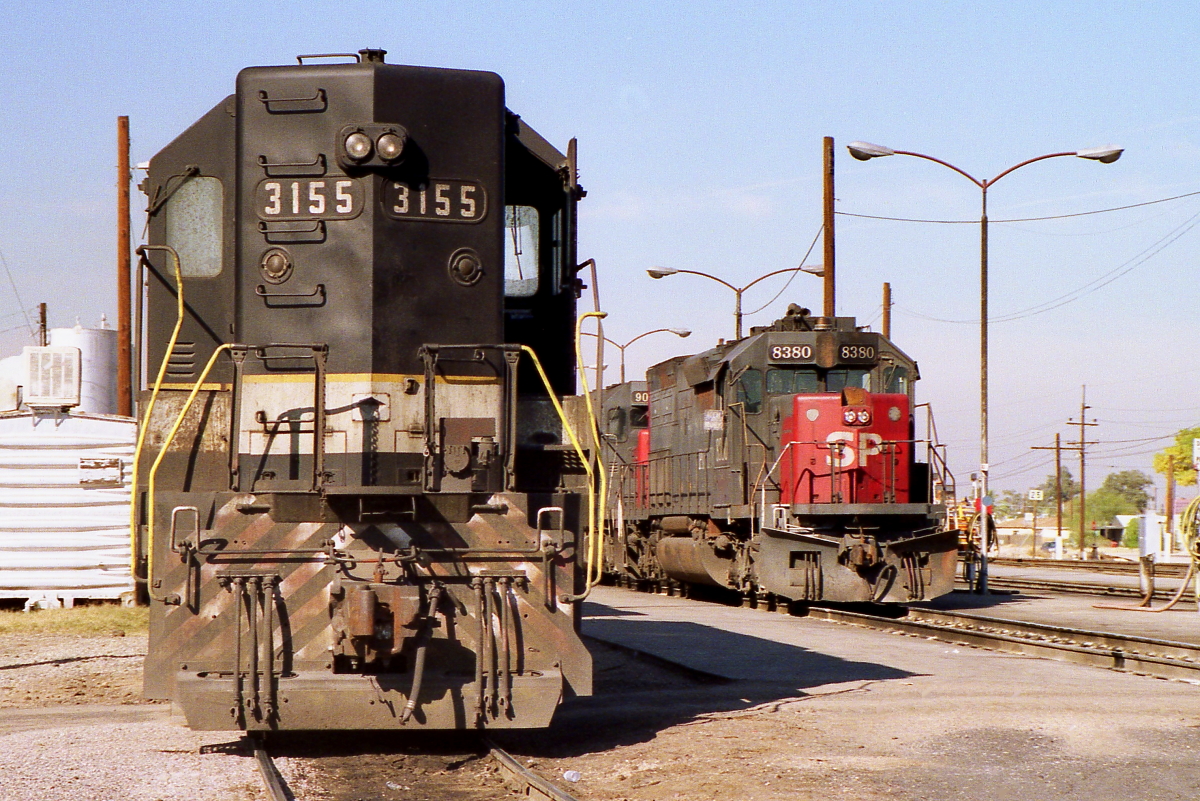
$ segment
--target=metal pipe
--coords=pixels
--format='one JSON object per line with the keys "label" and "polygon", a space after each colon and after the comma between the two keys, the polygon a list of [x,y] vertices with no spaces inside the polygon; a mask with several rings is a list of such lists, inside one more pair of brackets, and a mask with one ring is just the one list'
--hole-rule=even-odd
{"label": "metal pipe", "polygon": [[325,374],[327,349],[323,346],[313,348],[313,355],[315,366],[314,389],[314,471],[312,488],[314,492],[318,492],[324,480],[324,456],[325,447],[324,438],[326,414],[325,409]]}
{"label": "metal pipe", "polygon": [[274,590],[277,577],[271,576],[266,579],[263,593],[265,628],[265,680],[267,696],[266,707],[266,717],[268,721],[273,720],[277,712],[277,698],[274,668],[274,641],[273,637],[274,619]]}
{"label": "metal pipe", "polygon": [[501,708],[507,709],[511,706],[512,688],[510,642],[510,634],[512,622],[509,592],[511,581],[511,577],[501,577],[499,581],[501,610],[501,653],[500,680],[502,684],[502,693],[499,704]]}
{"label": "metal pipe", "polygon": [[243,594],[243,578],[237,577],[232,580],[231,584],[235,598],[235,617],[234,621],[235,633],[234,677],[235,689],[235,701],[231,713],[234,718],[240,725],[243,719],[244,696],[242,674],[242,638]]}
{"label": "metal pipe", "polygon": [[131,295],[130,226],[130,161],[129,116],[118,116],[117,121],[118,155],[117,176],[117,327],[118,334],[117,381],[117,414],[133,417],[132,388]]}
{"label": "metal pipe", "polygon": [[249,581],[249,601],[247,608],[249,619],[249,638],[251,643],[249,672],[250,676],[251,695],[250,710],[252,715],[257,719],[261,717],[260,700],[259,659],[261,645],[258,634],[258,622],[260,601],[261,581],[260,577],[254,576]]}
{"label": "metal pipe", "polygon": [[247,352],[244,347],[230,348],[231,357],[233,361],[233,382],[231,388],[230,406],[229,469],[229,481],[230,489],[236,493],[241,491],[240,460],[241,405],[243,396],[242,389],[242,383],[244,375],[244,365]]}
{"label": "metal pipe", "polygon": [[486,719],[486,691],[483,667],[484,659],[484,642],[488,632],[488,628],[485,618],[485,604],[482,578],[472,578],[471,584],[475,595],[476,614],[478,623],[476,653],[475,685],[478,693],[477,708],[477,714],[480,722]]}
{"label": "metal pipe", "polygon": [[484,706],[486,715],[490,717],[495,717],[498,689],[495,638],[493,619],[495,612],[495,579],[489,577],[484,579],[484,598],[485,616],[487,624],[487,635],[484,640],[486,701]]}

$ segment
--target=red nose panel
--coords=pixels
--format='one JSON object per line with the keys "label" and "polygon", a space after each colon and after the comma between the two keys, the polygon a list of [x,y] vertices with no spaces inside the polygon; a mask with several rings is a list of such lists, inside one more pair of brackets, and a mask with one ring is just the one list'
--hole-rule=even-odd
{"label": "red nose panel", "polygon": [[[867,402],[844,407],[840,393],[795,395],[791,416],[784,420],[781,447],[787,449],[781,460],[782,504],[838,503],[907,503],[909,499],[909,468],[912,451],[909,400],[906,394],[868,394]],[[846,423],[846,409],[855,409],[854,426]],[[859,422],[867,416],[857,414],[864,408],[870,412],[867,425]]]}

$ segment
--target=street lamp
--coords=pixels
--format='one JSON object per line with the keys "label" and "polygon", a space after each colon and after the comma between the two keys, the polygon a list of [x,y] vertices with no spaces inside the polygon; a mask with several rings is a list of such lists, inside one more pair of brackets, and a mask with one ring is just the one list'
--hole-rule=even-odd
{"label": "street lamp", "polygon": [[665,267],[648,268],[647,272],[651,278],[659,279],[676,274],[688,274],[701,276],[715,281],[725,286],[734,292],[736,297],[735,310],[735,340],[740,340],[742,336],[742,293],[767,278],[789,272],[801,271],[816,275],[824,275],[824,268],[820,265],[809,265],[780,269],[761,276],[742,287],[737,287],[722,279],[710,274],[698,271]]}
{"label": "street lamp", "polygon": [[[851,156],[862,162],[874,158],[895,155],[913,156],[940,164],[964,176],[980,188],[982,193],[980,255],[980,475],[980,498],[988,498],[988,473],[989,469],[988,444],[988,236],[987,193],[989,188],[1006,175],[1031,163],[1057,157],[1074,156],[1107,164],[1115,162],[1123,152],[1122,148],[1107,146],[1047,154],[1026,160],[1004,170],[991,179],[979,179],[950,163],[937,158],[916,152],[897,150],[865,142],[852,142],[848,147]],[[982,539],[980,589],[986,592],[986,523],[980,525]]]}
{"label": "street lamp", "polygon": [[[620,383],[625,383],[625,349],[635,342],[650,335],[658,333],[672,333],[681,338],[685,338],[691,335],[691,330],[684,328],[660,328],[645,332],[634,337],[623,344],[618,343],[607,337],[603,337],[604,341],[616,347],[620,353]],[[597,336],[595,332],[584,332],[584,335]]]}

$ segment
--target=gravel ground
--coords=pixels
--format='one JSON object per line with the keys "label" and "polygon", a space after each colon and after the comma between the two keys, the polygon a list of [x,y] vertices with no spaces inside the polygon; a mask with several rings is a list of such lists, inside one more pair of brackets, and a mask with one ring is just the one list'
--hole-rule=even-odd
{"label": "gravel ground", "polygon": [[145,703],[140,696],[142,659],[146,646],[146,636],[87,637],[38,634],[0,634],[0,801],[259,801],[266,798],[253,760],[235,733],[193,733],[171,719],[167,705]]}

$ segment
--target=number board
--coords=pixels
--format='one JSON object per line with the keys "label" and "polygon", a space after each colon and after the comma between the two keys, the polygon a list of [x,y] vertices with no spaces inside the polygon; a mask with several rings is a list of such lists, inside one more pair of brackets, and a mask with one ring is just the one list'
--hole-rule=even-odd
{"label": "number board", "polygon": [[771,344],[768,350],[769,361],[773,362],[796,363],[810,363],[815,361],[816,349],[810,344]]}
{"label": "number board", "polygon": [[487,195],[484,186],[470,181],[431,179],[427,182],[415,185],[384,180],[381,196],[384,213],[395,219],[413,219],[446,222],[473,223],[483,219],[487,211]]}
{"label": "number board", "polygon": [[839,342],[836,350],[837,362],[845,364],[873,364],[877,361],[878,352],[875,344]]}
{"label": "number board", "polygon": [[363,205],[363,191],[359,182],[349,178],[320,178],[322,179],[264,180],[257,185],[255,203],[258,216],[265,220],[321,219],[325,220],[350,219],[359,216]]}
{"label": "number board", "polygon": [[649,403],[648,391],[643,390],[632,391],[632,405],[645,405]]}

